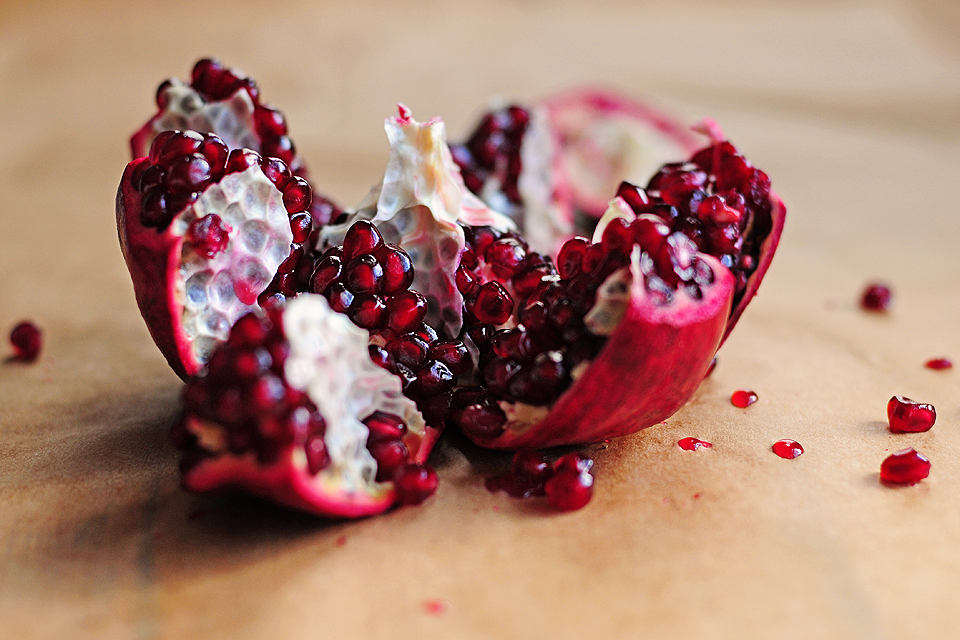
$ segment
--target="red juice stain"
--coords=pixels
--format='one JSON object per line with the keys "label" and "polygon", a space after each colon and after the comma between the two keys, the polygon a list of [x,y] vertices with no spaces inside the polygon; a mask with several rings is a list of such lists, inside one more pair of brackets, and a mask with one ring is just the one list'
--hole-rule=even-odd
{"label": "red juice stain", "polygon": [[702,448],[711,448],[713,444],[693,437],[686,437],[679,440],[677,443],[680,448],[687,451],[693,451]]}
{"label": "red juice stain", "polygon": [[731,403],[738,408],[746,408],[756,402],[758,398],[757,394],[751,390],[736,390],[731,396]]}
{"label": "red juice stain", "polygon": [[336,545],[341,547],[346,545],[347,541],[347,537],[345,535],[341,535],[335,541]]}
{"label": "red juice stain", "polygon": [[953,365],[952,361],[945,357],[941,357],[935,358],[926,361],[925,366],[929,369],[938,371],[951,369]]}
{"label": "red juice stain", "polygon": [[803,447],[796,441],[789,439],[783,439],[776,442],[772,446],[773,452],[780,457],[786,459],[795,459],[804,453]]}
{"label": "red juice stain", "polygon": [[928,477],[931,466],[930,461],[924,456],[912,448],[907,448],[890,455],[881,463],[880,476],[882,481],[895,484],[914,484]]}
{"label": "red juice stain", "polygon": [[449,602],[443,599],[435,598],[437,599],[430,599],[423,602],[423,610],[430,615],[439,616],[445,615],[448,611],[450,606]]}

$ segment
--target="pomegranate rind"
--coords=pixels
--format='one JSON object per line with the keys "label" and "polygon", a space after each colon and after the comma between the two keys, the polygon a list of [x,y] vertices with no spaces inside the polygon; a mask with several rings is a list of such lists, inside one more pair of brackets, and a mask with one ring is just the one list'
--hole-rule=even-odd
{"label": "pomegranate rind", "polygon": [[639,264],[639,252],[635,251],[630,266],[612,275],[611,279],[629,277],[629,297],[622,316],[598,355],[551,407],[538,412],[529,407],[500,403],[508,417],[504,433],[492,440],[477,439],[466,433],[475,443],[487,448],[508,450],[586,444],[629,434],[659,423],[673,414],[691,399],[708,370],[723,336],[734,290],[734,276],[711,256],[699,255],[714,271],[716,279],[702,300],[695,301],[679,290],[672,305],[662,306],[655,304],[645,290]]}
{"label": "pomegranate rind", "polygon": [[376,482],[377,464],[365,445],[370,432],[361,419],[377,411],[382,411],[402,418],[408,429],[403,440],[413,462],[425,462],[440,433],[426,425],[414,402],[402,394],[400,378],[375,365],[367,354],[368,332],[352,323],[345,315],[333,311],[321,295],[304,294],[289,302],[283,313],[283,328],[289,344],[289,354],[284,365],[285,377],[292,388],[306,392],[327,424],[323,442],[330,457],[329,465],[312,475],[303,447],[287,446],[271,464],[263,464],[251,450],[237,455],[226,448],[226,432],[224,427],[192,415],[186,417],[185,428],[197,438],[200,456],[187,455],[182,481],[184,488],[195,493],[227,488],[239,489],[283,505],[323,517],[340,518],[357,518],[381,513],[398,502],[392,481]]}

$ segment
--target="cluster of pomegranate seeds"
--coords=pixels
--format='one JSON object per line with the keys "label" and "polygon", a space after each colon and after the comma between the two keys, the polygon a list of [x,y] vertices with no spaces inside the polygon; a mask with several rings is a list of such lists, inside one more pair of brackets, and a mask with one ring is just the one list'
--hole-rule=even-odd
{"label": "cluster of pomegranate seeds", "polygon": [[945,357],[931,359],[925,362],[925,367],[929,369],[939,371],[951,369],[953,365],[952,361]]}
{"label": "cluster of pomegranate seeds", "polygon": [[[316,474],[330,463],[324,442],[326,422],[305,392],[290,388],[283,371],[289,350],[278,311],[261,315],[250,313],[237,320],[226,342],[215,351],[207,366],[207,375],[189,379],[183,393],[184,413],[222,426],[225,434],[225,448],[236,456],[252,450],[263,465],[273,463],[289,447],[300,447],[304,451],[310,473]],[[210,445],[192,435],[181,421],[174,425],[171,435],[174,446],[189,453],[184,462],[190,465],[190,456],[216,455],[221,452],[209,449]]]}
{"label": "cluster of pomegranate seeds", "polygon": [[464,144],[451,146],[452,157],[460,168],[466,187],[479,196],[490,178],[495,179],[500,190],[511,205],[522,206],[522,199],[518,187],[518,180],[522,167],[520,148],[530,120],[530,113],[524,108],[516,104],[491,111],[484,115],[477,127]]}
{"label": "cluster of pomegranate seeds", "polygon": [[[133,186],[143,195],[141,221],[144,226],[161,230],[168,228],[173,217],[195,202],[206,188],[221,179],[225,174],[241,172],[258,165],[283,195],[283,201],[289,215],[295,243],[303,243],[309,238],[312,222],[309,210],[313,192],[305,179],[292,175],[286,164],[278,158],[262,157],[253,151],[240,149],[230,152],[219,136],[191,131],[164,131],[153,140],[148,157],[138,160],[131,178]],[[210,220],[189,231],[202,240],[206,250],[215,252],[226,246],[218,238],[227,231],[222,222]]]}
{"label": "cluster of pomegranate seeds", "polygon": [[673,232],[681,232],[701,251],[715,257],[735,274],[736,284],[733,306],[736,307],[745,292],[748,280],[758,267],[762,240],[768,236],[773,226],[769,179],[764,172],[756,168],[727,141],[716,143],[694,154],[688,162],[665,164],[643,189],[626,182],[621,184],[617,192],[637,214],[653,214]]}
{"label": "cluster of pomegranate seeds", "polygon": [[435,492],[438,484],[438,477],[434,470],[425,464],[409,460],[410,454],[403,440],[407,432],[407,425],[399,416],[377,410],[363,421],[369,431],[367,447],[377,464],[376,480],[380,482],[393,481],[399,504],[413,505],[420,504]]}
{"label": "cluster of pomegranate seeds", "polygon": [[681,449],[688,451],[695,451],[701,448],[712,448],[713,444],[693,437],[685,437],[676,442]]}
{"label": "cluster of pomegranate seeds", "polygon": [[868,311],[877,312],[883,312],[888,310],[892,302],[892,290],[887,284],[876,282],[867,285],[861,295],[860,304],[861,308]]}
{"label": "cluster of pomegranate seeds", "polygon": [[803,447],[797,441],[790,439],[783,439],[776,442],[772,446],[773,452],[780,457],[786,459],[795,459],[804,453]]}
{"label": "cluster of pomegranate seeds", "polygon": [[521,449],[514,454],[510,473],[488,478],[485,484],[488,490],[493,491],[503,490],[512,497],[521,498],[546,495],[549,504],[555,509],[567,511],[580,509],[587,504],[592,496],[594,479],[591,473],[593,461],[576,452],[563,455],[553,463],[541,452],[530,449]]}
{"label": "cluster of pomegranate seeds", "polygon": [[930,461],[923,455],[911,448],[907,448],[890,455],[881,463],[880,474],[881,481],[897,484],[914,484],[928,477],[931,466]]}
{"label": "cluster of pomegranate seeds", "polygon": [[427,301],[423,295],[409,288],[414,278],[413,264],[408,254],[398,246],[384,243],[381,234],[372,223],[362,220],[353,224],[345,235],[343,245],[331,248],[319,258],[309,281],[309,291],[325,296],[334,310],[348,315],[354,323],[371,332],[370,354],[375,363],[401,377],[405,394],[416,401],[430,424],[438,424],[447,417],[451,395],[457,377],[471,370],[473,363],[464,341],[457,339],[441,340],[435,330],[423,321],[427,312]]}
{"label": "cluster of pomegranate seeds", "polygon": [[897,433],[927,432],[934,424],[936,420],[936,414],[935,407],[931,404],[917,402],[902,396],[894,396],[888,401],[887,412],[890,431]]}
{"label": "cluster of pomegranate seeds", "polygon": [[758,399],[758,395],[751,390],[736,390],[731,396],[731,403],[738,408],[746,408],[755,403]]}
{"label": "cluster of pomegranate seeds", "polygon": [[25,321],[16,325],[11,331],[9,339],[14,351],[13,359],[22,362],[33,362],[38,358],[42,347],[42,335],[40,329],[33,323],[29,321]]}

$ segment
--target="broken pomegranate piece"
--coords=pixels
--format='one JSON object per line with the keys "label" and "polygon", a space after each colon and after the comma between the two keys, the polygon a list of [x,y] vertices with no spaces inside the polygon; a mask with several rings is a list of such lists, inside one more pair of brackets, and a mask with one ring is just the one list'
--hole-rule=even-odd
{"label": "broken pomegranate piece", "polygon": [[419,504],[436,490],[436,474],[424,463],[438,433],[427,428],[415,404],[401,393],[401,379],[373,364],[367,353],[369,333],[355,325],[343,314],[333,311],[323,297],[304,293],[280,309],[250,313],[238,319],[227,340],[211,356],[205,375],[191,378],[184,391],[184,414],[171,433],[174,444],[184,452],[181,465],[184,487],[192,491],[207,491],[224,487],[238,488],[316,515],[335,517],[358,517],[382,512],[394,504]]}
{"label": "broken pomegranate piece", "polygon": [[33,362],[38,358],[42,347],[42,334],[39,328],[33,323],[29,321],[24,321],[16,325],[11,331],[9,339],[14,351],[13,359],[17,361],[28,363]]}
{"label": "broken pomegranate piece", "polygon": [[515,104],[494,106],[483,116],[465,143],[451,145],[454,160],[460,167],[466,186],[494,209],[513,218],[534,250],[553,255],[565,240],[576,233],[589,235],[606,209],[609,198],[620,182],[644,180],[666,161],[687,155],[697,149],[698,141],[694,135],[671,117],[631,98],[608,91],[576,89],[551,96],[533,106],[527,107]]}
{"label": "broken pomegranate piece", "polygon": [[216,135],[187,132],[163,132],[155,138],[148,156],[133,161],[126,167],[117,195],[117,221],[121,248],[132,278],[138,305],[152,336],[173,369],[183,378],[198,372],[241,315],[258,306],[258,298],[274,280],[297,267],[296,259],[311,231],[311,186],[301,177],[293,176],[283,161],[246,150],[230,150]]}
{"label": "broken pomegranate piece", "polygon": [[935,407],[931,404],[918,402],[902,396],[894,396],[888,401],[887,413],[890,430],[895,433],[911,433],[924,432],[930,430],[936,421],[936,414]]}

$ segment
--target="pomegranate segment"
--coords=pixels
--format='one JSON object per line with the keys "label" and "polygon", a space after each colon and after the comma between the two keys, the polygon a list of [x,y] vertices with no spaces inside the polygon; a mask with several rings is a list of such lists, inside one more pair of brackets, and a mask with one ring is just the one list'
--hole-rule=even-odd
{"label": "pomegranate segment", "polygon": [[538,251],[554,255],[563,241],[575,233],[590,234],[606,207],[610,196],[622,180],[644,180],[664,162],[689,154],[696,148],[696,137],[671,117],[631,98],[608,91],[588,89],[576,89],[551,96],[532,107],[517,105],[495,105],[485,114],[464,143],[451,145],[454,159],[460,167],[466,186],[494,209],[511,217],[518,225],[531,245]]}
{"label": "pomegranate segment", "polygon": [[888,401],[887,412],[890,431],[897,433],[909,433],[924,432],[930,430],[936,421],[936,412],[933,404],[917,402],[902,396],[894,396]]}
{"label": "pomegranate segment", "polygon": [[923,455],[911,448],[907,448],[892,454],[882,461],[880,471],[880,477],[883,482],[898,484],[914,484],[928,477],[931,466],[930,461]]}
{"label": "pomegranate segment", "polygon": [[[666,225],[652,216],[636,216],[622,198],[616,198],[591,243],[576,237],[560,251],[560,274],[541,275],[539,285],[510,303],[516,310],[503,329],[486,321],[467,305],[464,315],[465,332],[478,347],[482,385],[456,391],[453,401],[453,420],[468,437],[482,446],[503,449],[589,443],[626,434],[657,423],[672,414],[690,398],[708,370],[725,329],[733,290],[733,275],[713,257],[699,252],[683,233],[670,234]],[[500,241],[494,236],[476,244],[489,247]]]}
{"label": "pomegranate segment", "polygon": [[304,293],[282,309],[247,314],[238,320],[225,343],[214,352],[205,375],[190,379],[184,391],[184,415],[170,434],[175,445],[184,452],[181,465],[184,487],[192,491],[207,491],[223,487],[239,488],[292,507],[326,517],[358,517],[381,512],[396,503],[419,504],[436,490],[436,474],[424,462],[437,435],[428,429],[414,403],[401,393],[401,379],[374,365],[366,354],[370,335],[333,310],[322,297]]}
{"label": "pomegranate segment", "polygon": [[35,361],[39,356],[42,346],[42,334],[39,328],[33,323],[29,321],[25,321],[17,324],[11,331],[9,338],[10,343],[14,351],[13,358],[14,360],[27,363]]}
{"label": "pomegranate segment", "polygon": [[[229,151],[217,135],[189,132],[165,132],[156,137],[148,156],[130,162],[125,171],[117,195],[117,221],[121,247],[133,281],[138,306],[156,343],[175,371],[184,378],[199,371],[238,317],[258,306],[258,298],[284,270],[292,269],[290,255],[298,255],[307,236],[301,223],[310,224],[310,188],[302,178],[292,176],[285,164],[277,158],[263,158],[250,150]],[[306,197],[285,198],[289,191]]]}

